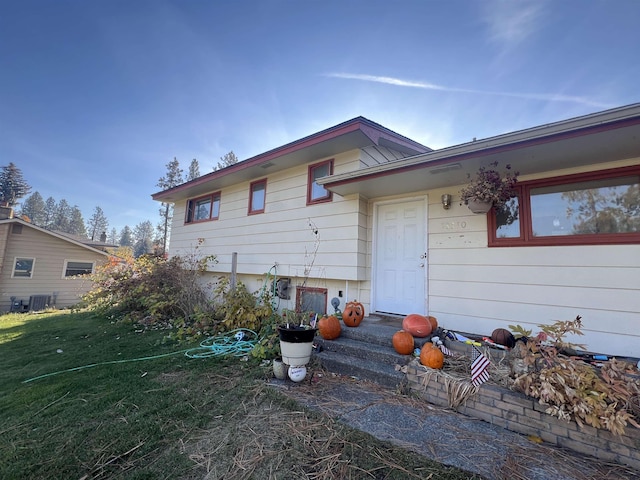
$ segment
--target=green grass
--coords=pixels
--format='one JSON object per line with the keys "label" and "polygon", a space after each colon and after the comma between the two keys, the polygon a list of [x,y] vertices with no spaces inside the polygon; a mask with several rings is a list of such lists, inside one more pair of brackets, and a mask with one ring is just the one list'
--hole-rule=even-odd
{"label": "green grass", "polygon": [[[264,386],[269,369],[234,358],[188,359],[182,351],[195,345],[162,342],[165,332],[137,331],[133,325],[112,322],[89,313],[44,313],[0,315],[0,479],[68,479],[111,478],[148,479],[203,478],[207,472],[226,472],[210,478],[302,478],[320,465],[319,460],[310,461],[308,465],[280,453],[296,451],[307,458],[317,455],[334,455],[341,471],[348,471],[350,478],[409,478],[403,470],[434,474],[433,478],[469,478],[468,474],[432,463],[419,456],[388,445],[326,419],[317,419],[318,413],[306,412],[300,417],[300,408],[282,395]],[[252,469],[237,469],[239,455],[246,455],[257,438],[268,439],[257,448],[265,458],[243,458]],[[311,432],[315,421],[330,429],[330,434],[320,450]],[[291,430],[290,423],[274,424],[275,413],[284,420],[295,411],[295,420],[303,422]],[[125,360],[158,355],[168,355],[150,360],[129,362]],[[328,472],[315,478],[341,478]],[[101,365],[70,371],[65,370],[95,364]],[[267,432],[261,437],[256,431]]]}

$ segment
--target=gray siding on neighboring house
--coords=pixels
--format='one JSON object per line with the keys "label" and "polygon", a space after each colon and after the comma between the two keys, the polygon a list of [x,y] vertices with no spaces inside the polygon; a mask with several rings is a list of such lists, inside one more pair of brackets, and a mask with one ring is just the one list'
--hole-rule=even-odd
{"label": "gray siding on neighboring house", "polygon": [[[26,225],[21,225],[20,233],[13,233],[12,224],[5,224],[0,227],[8,227],[7,243],[0,275],[0,311],[9,311],[11,306],[11,297],[28,302],[31,295],[50,295],[55,298],[55,306],[59,308],[72,306],[78,303],[81,295],[90,289],[91,285],[89,281],[83,278],[63,278],[65,260],[85,262],[92,262],[97,265],[106,261],[107,256],[98,253]],[[32,278],[12,278],[13,269],[16,257],[36,258]]]}

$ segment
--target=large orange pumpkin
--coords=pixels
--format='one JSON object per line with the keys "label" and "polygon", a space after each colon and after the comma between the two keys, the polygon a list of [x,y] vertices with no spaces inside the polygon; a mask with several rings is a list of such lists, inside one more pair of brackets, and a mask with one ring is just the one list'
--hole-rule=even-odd
{"label": "large orange pumpkin", "polygon": [[341,326],[338,318],[334,315],[329,316],[323,315],[318,322],[318,330],[322,338],[327,340],[331,340],[335,339],[339,337],[341,333]]}
{"label": "large orange pumpkin", "polygon": [[392,338],[392,342],[393,346],[397,353],[404,355],[408,355],[412,353],[414,349],[414,338],[410,333],[403,330],[400,330],[394,334]]}
{"label": "large orange pumpkin", "polygon": [[425,348],[430,343],[427,343],[422,349],[420,355],[420,360],[421,364],[430,368],[439,369],[443,368],[444,362],[444,355],[439,348],[433,346]]}
{"label": "large orange pumpkin", "polygon": [[349,302],[345,305],[345,309],[342,313],[343,321],[346,326],[353,327],[358,327],[365,315],[365,311],[363,306],[360,302],[352,301],[354,302]]}
{"label": "large orange pumpkin", "polygon": [[430,322],[425,316],[418,314],[408,314],[403,320],[402,325],[402,329],[409,332],[415,337],[425,337],[429,335],[432,331],[432,327]]}
{"label": "large orange pumpkin", "polygon": [[438,325],[438,323],[436,317],[430,316],[428,316],[426,317],[431,324],[432,328],[432,332],[433,332],[437,329]]}

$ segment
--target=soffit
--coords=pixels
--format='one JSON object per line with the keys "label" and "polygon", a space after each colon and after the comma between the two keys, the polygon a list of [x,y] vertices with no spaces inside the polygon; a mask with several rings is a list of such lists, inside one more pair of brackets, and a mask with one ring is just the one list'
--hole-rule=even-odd
{"label": "soffit", "polygon": [[501,167],[509,164],[522,175],[541,173],[566,168],[580,167],[629,158],[640,157],[640,107],[626,108],[625,112],[632,110],[634,115],[610,122],[604,122],[597,118],[586,117],[581,121],[563,122],[448,148],[345,174],[319,179],[318,182],[339,195],[359,194],[368,198],[460,185],[467,182],[467,174],[474,175],[479,167],[497,161]]}

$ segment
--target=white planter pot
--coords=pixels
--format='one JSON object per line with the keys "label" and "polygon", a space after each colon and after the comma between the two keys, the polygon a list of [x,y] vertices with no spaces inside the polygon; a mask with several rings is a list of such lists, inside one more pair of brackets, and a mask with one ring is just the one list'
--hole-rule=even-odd
{"label": "white planter pot", "polygon": [[481,201],[472,199],[467,200],[467,205],[470,210],[471,211],[476,214],[486,214],[491,208],[493,204],[492,202]]}

